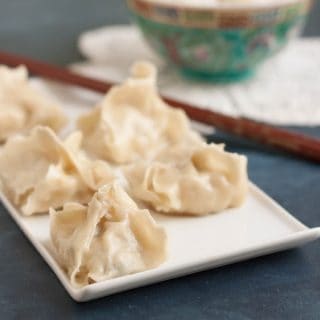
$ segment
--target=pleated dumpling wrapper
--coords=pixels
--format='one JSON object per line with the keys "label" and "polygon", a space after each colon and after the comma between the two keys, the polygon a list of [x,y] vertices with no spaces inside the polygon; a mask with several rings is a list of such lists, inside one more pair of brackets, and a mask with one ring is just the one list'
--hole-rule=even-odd
{"label": "pleated dumpling wrapper", "polygon": [[138,62],[132,68],[131,73],[131,77],[121,85],[113,87],[107,94],[103,100],[94,110],[78,119],[78,128],[84,133],[84,147],[89,153],[93,154],[97,157],[116,163],[121,164],[131,163],[139,159],[143,159],[150,158],[162,148],[168,145],[173,145],[187,139],[192,140],[201,140],[200,136],[196,133],[191,131],[189,121],[184,111],[170,107],[158,96],[156,85],[156,69],[152,64],[144,62]]}
{"label": "pleated dumpling wrapper", "polygon": [[110,167],[104,162],[98,160],[94,161],[89,160],[80,149],[81,139],[81,132],[72,133],[63,143],[50,128],[39,126],[32,129],[29,135],[25,136],[17,135],[9,138],[5,145],[0,149],[0,178],[3,190],[14,204],[19,207],[24,215],[31,215],[35,213],[39,213],[48,212],[50,207],[59,208],[67,201],[78,201],[83,203],[87,203],[99,186],[111,181],[114,178]]}
{"label": "pleated dumpling wrapper", "polygon": [[247,161],[246,157],[238,154],[226,152],[223,145],[209,144],[204,144],[195,146],[181,145],[162,151],[153,162],[142,161],[134,165],[131,165],[126,168],[125,173],[130,185],[130,192],[135,199],[141,200],[153,207],[157,211],[169,214],[180,214],[203,215],[220,211],[227,208],[240,206],[243,202],[247,193],[248,184],[247,169]]}
{"label": "pleated dumpling wrapper", "polygon": [[78,287],[112,278],[134,273],[156,267],[166,260],[166,234],[163,228],[154,221],[148,210],[139,209],[135,203],[122,188],[118,183],[112,183],[104,186],[99,189],[87,206],[76,203],[66,203],[61,211],[50,210],[50,226],[51,238],[58,260],[67,273],[73,286]]}
{"label": "pleated dumpling wrapper", "polygon": [[41,94],[30,85],[26,68],[22,66],[12,69],[5,66],[0,66],[0,142],[4,142],[10,136],[17,133],[22,133],[27,131],[36,125],[41,125],[48,126],[57,132],[59,130],[66,124],[66,118],[61,108],[49,99]]}

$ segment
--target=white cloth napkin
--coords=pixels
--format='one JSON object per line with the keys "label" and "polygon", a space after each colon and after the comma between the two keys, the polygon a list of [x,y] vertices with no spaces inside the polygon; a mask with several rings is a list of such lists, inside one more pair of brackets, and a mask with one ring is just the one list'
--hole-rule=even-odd
{"label": "white cloth napkin", "polygon": [[259,70],[255,77],[245,82],[228,85],[218,85],[189,81],[180,77],[177,72],[166,66],[146,45],[137,29],[133,26],[125,25],[119,26],[104,27],[96,30],[86,32],[79,37],[79,50],[88,60],[84,62],[73,64],[72,68],[85,74],[112,81],[121,81],[127,76],[130,65],[137,60],[145,59],[155,63],[159,69],[159,86],[162,94],[199,106],[235,116],[239,115],[271,123],[285,125],[320,125],[320,38],[299,39],[294,42],[286,49],[275,57],[266,62]]}

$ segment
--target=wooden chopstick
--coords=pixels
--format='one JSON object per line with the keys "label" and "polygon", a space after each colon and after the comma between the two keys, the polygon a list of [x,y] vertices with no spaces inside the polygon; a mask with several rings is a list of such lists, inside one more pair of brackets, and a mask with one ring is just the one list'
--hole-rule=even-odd
{"label": "wooden chopstick", "polygon": [[[191,119],[213,126],[225,132],[229,133],[262,143],[313,161],[320,162],[320,140],[312,137],[289,131],[265,124],[244,118],[238,118],[229,116],[216,112],[198,108],[183,102],[174,100],[170,98],[162,97],[166,102],[174,107],[183,109]],[[45,78],[68,84],[77,86],[103,93],[107,92],[114,84],[109,82],[101,81],[77,74],[64,68],[43,62],[9,53],[4,52],[0,52],[0,63],[13,67],[20,65],[25,65],[28,69],[30,73],[41,76]]]}

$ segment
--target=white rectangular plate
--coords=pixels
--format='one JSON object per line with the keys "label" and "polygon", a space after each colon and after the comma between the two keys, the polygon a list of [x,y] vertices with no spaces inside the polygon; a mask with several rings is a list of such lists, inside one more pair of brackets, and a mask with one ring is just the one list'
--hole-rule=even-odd
{"label": "white rectangular plate", "polygon": [[240,208],[226,210],[220,213],[201,217],[169,217],[161,215],[154,215],[155,219],[166,228],[168,236],[168,260],[158,268],[89,285],[80,289],[76,289],[72,287],[66,275],[57,262],[54,255],[49,236],[49,219],[48,215],[29,217],[23,217],[2,194],[1,200],[12,217],[55,273],[72,298],[78,301],[86,301],[130,289],[216,267],[258,256],[295,247],[316,239],[320,237],[320,228],[309,229],[282,208],[255,186],[251,184],[248,198],[245,204]]}
{"label": "white rectangular plate", "polygon": [[[49,236],[49,215],[25,217],[20,214],[4,196],[0,194],[0,198],[12,217],[55,273],[72,298],[78,301],[86,301],[105,296],[122,291],[216,267],[258,256],[298,246],[320,237],[320,228],[310,229],[297,220],[254,185],[251,183],[248,197],[244,205],[240,208],[226,210],[220,213],[201,217],[170,217],[162,215],[154,215],[155,219],[166,228],[168,236],[168,260],[158,268],[89,285],[80,289],[76,289],[72,287],[65,273],[58,264],[54,255]],[[86,106],[98,97],[82,91],[53,86],[49,86],[52,94],[59,98],[67,107],[69,115],[74,118],[78,113],[87,110]],[[44,84],[40,82],[36,84],[44,89]]]}

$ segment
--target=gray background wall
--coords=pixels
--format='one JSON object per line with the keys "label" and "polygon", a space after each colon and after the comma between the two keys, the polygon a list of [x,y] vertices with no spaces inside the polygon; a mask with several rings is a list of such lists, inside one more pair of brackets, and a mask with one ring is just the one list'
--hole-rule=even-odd
{"label": "gray background wall", "polygon": [[[128,23],[130,19],[124,0],[57,0],[53,1],[49,0],[1,0],[0,23],[0,47],[1,49],[31,56],[56,63],[63,64],[80,59],[76,46],[77,37],[82,31],[100,26],[123,23]],[[315,0],[315,5],[312,11],[304,33],[305,36],[320,36],[320,0]]]}

